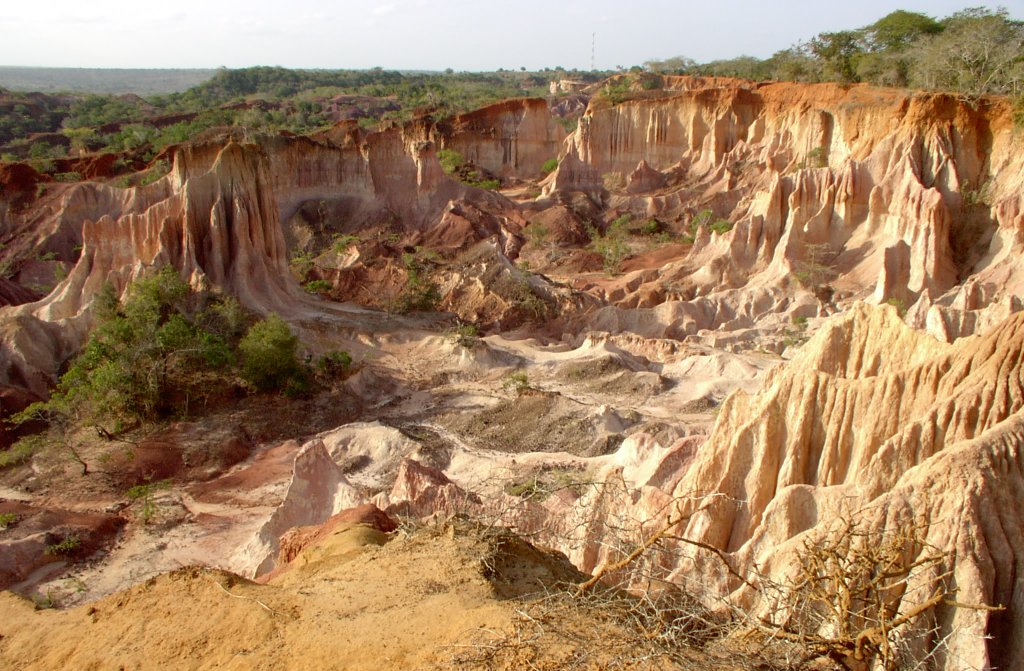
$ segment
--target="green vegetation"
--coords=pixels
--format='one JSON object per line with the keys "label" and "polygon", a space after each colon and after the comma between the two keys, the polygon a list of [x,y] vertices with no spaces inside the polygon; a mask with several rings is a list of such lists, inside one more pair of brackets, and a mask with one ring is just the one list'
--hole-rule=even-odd
{"label": "green vegetation", "polygon": [[[101,82],[104,71],[66,71],[54,81],[68,82],[67,86],[48,86],[45,79],[57,76],[58,70],[40,70],[39,77],[23,81],[25,90],[90,89],[90,82],[96,82],[93,94],[31,95],[0,89],[0,145],[9,156],[25,159],[29,154],[28,137],[34,133],[60,133],[66,138],[62,147],[43,145],[32,158],[41,160],[63,157],[68,142],[73,151],[138,151],[148,159],[167,146],[183,142],[210,128],[237,127],[259,132],[289,131],[304,134],[327,128],[335,122],[330,115],[331,98],[341,95],[380,100],[379,106],[370,105],[360,123],[375,127],[379,122],[408,120],[412,110],[429,110],[438,117],[472,109],[508,98],[546,95],[548,81],[568,77],[598,82],[606,73],[565,72],[561,68],[536,72],[448,73],[403,73],[376,68],[369,70],[292,70],[276,67],[255,67],[236,70],[205,71],[200,74],[167,71],[169,78],[194,85],[186,90],[178,84],[159,88],[163,94],[148,97],[116,96]],[[13,83],[19,76],[17,71],[0,68],[0,78]],[[144,72],[117,71],[128,81]],[[40,164],[49,173],[53,166]],[[150,87],[143,94],[158,93]]]}
{"label": "green vegetation", "polygon": [[332,249],[335,253],[342,254],[348,251],[349,248],[361,242],[360,236],[353,234],[337,234],[332,241]]}
{"label": "green vegetation", "polygon": [[0,467],[20,462],[48,446],[61,446],[88,474],[88,467],[77,446],[76,431],[89,426],[102,437],[112,439],[127,429],[183,415],[208,402],[209,396],[236,384],[236,374],[258,391],[281,390],[289,394],[303,393],[309,388],[307,371],[298,358],[298,340],[275,314],[255,322],[236,300],[194,291],[171,268],[167,267],[131,285],[120,302],[109,285],[95,298],[94,309],[97,324],[79,355],[73,360],[47,401],[36,402],[10,419],[14,425],[40,419],[48,424],[46,432],[21,438],[8,450],[0,453]]}
{"label": "green vegetation", "polygon": [[555,120],[562,126],[566,133],[571,133],[575,132],[579,124],[579,117],[560,117]]}
{"label": "green vegetation", "polygon": [[559,160],[557,158],[549,159],[542,164],[541,171],[544,175],[546,175],[556,170],[559,164]]}
{"label": "green vegetation", "polygon": [[936,19],[920,13],[897,10],[862,28],[822,33],[763,60],[746,56],[700,64],[681,56],[669,59],[647,61],[644,67],[652,73],[739,77],[756,80],[867,82],[875,85],[950,90],[968,96],[991,94],[1021,95],[1024,91],[1024,70],[1021,59],[1024,42],[1024,22],[1011,19],[1007,10],[976,7],[962,10],[942,19]]}
{"label": "green vegetation", "polygon": [[344,375],[350,370],[353,360],[351,356],[348,352],[337,350],[332,350],[321,355],[317,358],[315,368],[315,374],[318,380],[324,382],[328,382]]}
{"label": "green vegetation", "polygon": [[17,514],[9,512],[4,513],[0,513],[0,531],[6,530],[11,527],[14,526],[18,518]]}
{"label": "green vegetation", "polygon": [[796,263],[793,275],[800,285],[813,292],[820,298],[825,298],[831,295],[831,288],[828,284],[836,277],[836,272],[828,261],[831,254],[830,246],[826,243],[810,244],[805,246],[805,259]]}
{"label": "green vegetation", "polygon": [[891,297],[885,303],[896,308],[898,314],[901,318],[905,317],[907,309],[905,301],[899,298]]}
{"label": "green vegetation", "polygon": [[441,297],[439,287],[429,277],[430,265],[437,262],[432,254],[422,248],[417,248],[416,253],[404,253],[402,259],[406,272],[407,277],[405,285],[396,302],[395,311],[403,314],[415,311],[431,311],[436,309]]}
{"label": "green vegetation", "polygon": [[0,85],[14,91],[75,92],[101,94],[119,94],[132,93],[144,96],[182,91],[199,84],[216,74],[217,70],[201,69],[151,69],[61,68],[8,66],[0,68]]}
{"label": "green vegetation", "polygon": [[254,324],[238,344],[238,350],[243,359],[241,374],[246,381],[259,391],[267,391],[275,389],[283,389],[286,394],[293,395],[304,393],[308,388],[308,377],[297,356],[299,342],[297,337],[292,334],[288,326],[279,316],[273,315]]}
{"label": "green vegetation", "polygon": [[460,323],[456,326],[448,331],[448,337],[450,341],[459,346],[467,349],[471,349],[480,343],[479,330],[475,324],[469,323]]}
{"label": "green vegetation", "polygon": [[618,274],[621,270],[621,264],[631,251],[626,240],[628,234],[627,227],[631,221],[631,215],[624,214],[612,221],[606,229],[603,235],[594,227],[588,227],[588,233],[591,239],[590,249],[602,257],[604,270],[609,274]]}
{"label": "green vegetation", "polygon": [[807,153],[807,161],[810,166],[816,168],[823,168],[828,166],[828,159],[826,151],[823,147],[816,147]]}
{"label": "green vegetation", "polygon": [[535,291],[528,278],[528,271],[515,271],[510,278],[500,284],[498,291],[521,313],[527,318],[536,321],[541,321],[549,318],[553,311],[552,306],[539,295]]}
{"label": "green vegetation", "polygon": [[105,426],[157,419],[180,410],[185,397],[198,395],[204,374],[222,370],[232,362],[232,352],[214,303],[206,305],[171,268],[165,268],[158,273],[138,281],[129,290],[123,303],[119,304],[109,286],[96,298],[97,325],[81,353],[72,363],[48,401],[31,405],[15,419],[41,418],[62,424],[83,423],[95,426],[103,433],[111,433]]}
{"label": "green vegetation", "polygon": [[161,159],[155,163],[147,170],[139,181],[139,186],[146,186],[153,183],[168,174],[170,170],[170,164],[165,160]]}
{"label": "green vegetation", "polygon": [[63,557],[68,557],[74,554],[81,547],[81,540],[77,535],[72,534],[65,537],[59,542],[47,545],[44,550],[45,555]]}
{"label": "green vegetation", "polygon": [[141,501],[141,507],[139,516],[143,523],[147,525],[156,513],[156,505],[154,499],[154,494],[160,490],[168,489],[171,484],[170,480],[162,480],[158,481],[134,486],[127,490],[126,495],[130,500],[137,501]]}
{"label": "green vegetation", "polygon": [[304,290],[309,293],[321,295],[327,294],[332,290],[333,286],[329,281],[321,279],[317,279],[306,282],[303,286]]}
{"label": "green vegetation", "polygon": [[543,501],[559,490],[568,489],[581,496],[590,482],[590,474],[578,469],[562,467],[545,467],[526,479],[506,483],[503,489],[506,494],[536,501]]}
{"label": "green vegetation", "polygon": [[44,436],[38,434],[21,438],[6,450],[0,452],[0,468],[4,468],[22,463],[28,461],[32,456],[46,447],[46,440]]}
{"label": "green vegetation", "polygon": [[508,375],[503,381],[502,388],[506,391],[512,391],[519,395],[527,390],[532,388],[529,381],[527,374],[523,372],[515,372]]}
{"label": "green vegetation", "polygon": [[548,241],[550,233],[550,229],[544,224],[536,222],[531,222],[525,228],[525,233],[528,240],[538,246],[544,246]]}
{"label": "green vegetation", "polygon": [[632,87],[630,78],[625,77],[619,77],[609,80],[601,90],[601,95],[613,105],[617,105],[628,100],[631,96]]}
{"label": "green vegetation", "polygon": [[990,204],[990,182],[984,181],[975,188],[972,188],[969,184],[965,184],[961,190],[963,208],[987,208]]}
{"label": "green vegetation", "polygon": [[720,235],[725,233],[731,231],[734,226],[734,223],[724,219],[719,219],[709,225],[709,229],[713,234]]}
{"label": "green vegetation", "polygon": [[[614,105],[662,87],[664,76],[674,74],[743,77],[756,80],[866,82],[878,85],[947,90],[971,97],[987,94],[1024,95],[1024,22],[1010,18],[1008,10],[973,7],[940,19],[899,9],[860,29],[823,32],[763,60],[745,56],[699,64],[683,56],[651,61],[618,73],[569,71],[559,68],[536,71],[410,73],[382,70],[290,70],[274,66],[212,71],[145,71],[41,70],[0,68],[0,78],[16,88],[65,91],[76,88],[97,92],[49,95],[0,90],[0,147],[5,158],[32,159],[43,172],[54,173],[54,159],[81,152],[132,151],[140,158],[151,159],[164,148],[188,140],[211,128],[235,127],[254,132],[288,131],[305,134],[332,126],[331,100],[339,96],[356,96],[381,103],[364,110],[361,126],[408,120],[415,109],[441,117],[514,97],[547,95],[548,81],[569,78],[593,83],[608,78],[600,95]],[[111,79],[162,82],[137,89],[147,95],[158,90],[170,92],[145,98],[113,95]],[[496,188],[491,179],[482,176],[466,180],[484,188]],[[576,129],[577,118],[559,118],[568,133]],[[31,143],[28,138],[37,133],[51,134]],[[550,160],[543,170],[554,169]]]}
{"label": "green vegetation", "polygon": [[298,282],[303,283],[307,281],[309,273],[312,271],[315,264],[314,256],[311,252],[296,249],[292,254],[289,260],[289,265],[293,275]]}
{"label": "green vegetation", "polygon": [[445,174],[449,175],[467,185],[490,190],[498,190],[501,184],[499,179],[485,178],[479,169],[473,168],[471,164],[467,163],[460,153],[452,149],[443,149],[438,152],[438,159]]}
{"label": "green vegetation", "polygon": [[464,159],[460,153],[452,149],[440,149],[437,155],[443,171],[445,174],[452,175],[464,164]]}
{"label": "green vegetation", "polygon": [[653,236],[658,235],[661,231],[661,224],[655,219],[650,219],[640,227],[640,234],[648,236]]}

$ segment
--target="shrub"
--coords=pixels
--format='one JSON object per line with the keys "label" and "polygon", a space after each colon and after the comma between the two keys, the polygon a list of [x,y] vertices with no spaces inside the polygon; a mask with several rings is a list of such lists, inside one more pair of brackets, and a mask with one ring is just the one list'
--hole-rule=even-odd
{"label": "shrub", "polygon": [[72,555],[78,550],[81,545],[81,540],[77,535],[73,534],[67,536],[57,543],[47,545],[44,551],[45,555],[67,557]]}
{"label": "shrub", "polygon": [[6,530],[15,524],[18,518],[17,514],[8,512],[9,513],[0,513],[0,531]]}
{"label": "shrub", "polygon": [[459,346],[470,349],[476,346],[480,341],[478,328],[475,324],[469,323],[461,323],[449,331],[448,336],[451,342]]}
{"label": "shrub", "polygon": [[317,358],[316,365],[316,373],[318,377],[326,379],[332,379],[347,372],[350,368],[353,360],[350,354],[346,351],[332,350],[321,355]]}
{"label": "shrub", "polygon": [[154,492],[169,488],[171,484],[169,480],[162,480],[160,481],[134,486],[127,490],[126,495],[130,500],[142,502],[140,517],[144,525],[149,523],[156,512],[156,506],[154,500]]}
{"label": "shrub", "polygon": [[0,468],[17,465],[26,461],[31,458],[33,454],[45,448],[46,444],[45,436],[38,434],[34,435],[22,437],[7,449],[0,452]]}
{"label": "shrub", "polygon": [[650,219],[640,227],[640,232],[642,235],[653,236],[657,235],[661,230],[661,224],[655,219]]}
{"label": "shrub", "polygon": [[519,394],[531,388],[527,374],[522,372],[516,372],[508,375],[503,382],[502,388],[507,391],[511,390],[518,394]]}
{"label": "shrub", "polygon": [[543,320],[551,316],[552,306],[534,291],[525,272],[515,272],[503,285],[500,291],[509,303],[515,306],[521,313],[525,313],[526,317],[533,320]]}
{"label": "shrub", "polygon": [[238,348],[242,356],[242,376],[247,382],[260,391],[268,391],[276,388],[300,392],[305,382],[302,368],[297,357],[298,338],[292,334],[287,324],[276,313],[254,324],[239,343]]}
{"label": "shrub", "polygon": [[402,258],[406,269],[407,277],[406,283],[398,298],[396,308],[398,312],[405,313],[416,311],[428,311],[436,309],[441,297],[438,286],[430,279],[427,273],[427,263],[434,260],[429,252],[419,248],[415,254],[405,253]]}
{"label": "shrub", "polygon": [[142,186],[146,186],[153,183],[166,175],[171,170],[168,161],[162,159],[156,162],[143,176],[140,180],[139,185]]}
{"label": "shrub", "polygon": [[457,171],[464,163],[465,161],[460,153],[452,149],[443,149],[438,152],[437,156],[443,170],[446,174],[451,175]]}
{"label": "shrub", "polygon": [[306,292],[314,294],[325,294],[331,291],[333,287],[329,281],[321,279],[308,281],[303,287]]}
{"label": "shrub", "polygon": [[305,281],[315,265],[314,257],[310,252],[299,250],[293,252],[289,261],[289,266],[293,275],[300,283]]}
{"label": "shrub", "polygon": [[549,236],[550,232],[549,228],[545,224],[533,222],[529,224],[525,229],[525,233],[530,241],[539,246],[543,246],[546,242]]}
{"label": "shrub", "polygon": [[693,236],[695,236],[697,231],[700,227],[709,225],[716,219],[713,211],[709,209],[704,209],[694,216],[690,223],[690,231]]}
{"label": "shrub", "polygon": [[588,231],[591,238],[590,246],[593,251],[602,257],[604,270],[609,274],[618,274],[621,269],[621,263],[628,255],[630,251],[629,247],[624,239],[624,226],[629,220],[629,215],[623,215],[610,224],[605,235],[601,236],[595,228],[589,226]]}
{"label": "shrub", "polygon": [[898,314],[901,318],[905,317],[907,308],[905,303],[901,298],[891,297],[886,302],[886,304],[891,305],[896,308]]}
{"label": "shrub", "polygon": [[579,119],[576,117],[557,117],[557,122],[562,126],[566,133],[571,133],[575,132],[579,124]]}
{"label": "shrub", "polygon": [[500,189],[501,184],[499,179],[485,179],[481,180],[464,182],[468,185],[483,189],[495,191]]}
{"label": "shrub", "polygon": [[723,234],[731,230],[734,226],[733,222],[723,219],[719,219],[709,226],[710,231],[715,234]]}
{"label": "shrub", "polygon": [[830,249],[827,243],[807,245],[805,249],[805,260],[795,264],[794,276],[803,287],[817,294],[823,291],[827,285],[836,275],[835,271],[825,260],[830,254]]}
{"label": "shrub", "polygon": [[546,175],[556,170],[559,164],[559,160],[557,158],[549,159],[542,164],[541,170],[542,174]]}
{"label": "shrub", "polygon": [[333,251],[340,254],[344,253],[352,246],[359,243],[361,239],[358,235],[350,234],[339,234],[334,237],[332,244]]}

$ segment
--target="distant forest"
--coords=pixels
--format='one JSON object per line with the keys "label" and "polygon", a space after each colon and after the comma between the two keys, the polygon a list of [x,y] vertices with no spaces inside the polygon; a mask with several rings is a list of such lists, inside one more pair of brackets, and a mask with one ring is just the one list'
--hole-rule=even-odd
{"label": "distant forest", "polygon": [[[133,166],[151,159],[167,146],[183,142],[213,128],[241,127],[253,132],[289,131],[305,135],[325,129],[346,118],[368,129],[426,112],[441,117],[512,97],[549,95],[548,82],[566,79],[588,84],[619,74],[597,92],[618,103],[644,89],[659,89],[662,74],[726,76],[758,80],[858,83],[948,91],[966,97],[995,94],[1015,96],[1024,111],[1024,22],[1011,19],[1005,9],[971,8],[941,19],[899,9],[861,29],[824,33],[763,59],[746,56],[700,64],[681,55],[607,73],[552,68],[539,71],[455,72],[402,72],[390,70],[292,70],[276,67],[256,67],[234,70],[103,70],[0,68],[0,82],[9,82],[9,89],[0,88],[0,161],[29,160],[38,171],[55,174],[56,160],[98,152],[131,154]],[[576,101],[562,107],[567,129],[585,105],[586,95],[559,93]],[[35,81],[31,88],[48,92],[19,92],[11,77]],[[116,85],[134,94],[84,93],[80,91],[110,91]]]}
{"label": "distant forest", "polygon": [[122,94],[131,93],[143,96],[184,91],[211,78],[217,71],[210,69],[109,69],[20,67],[0,66],[0,87],[16,91],[53,93],[60,92],[106,94]]}

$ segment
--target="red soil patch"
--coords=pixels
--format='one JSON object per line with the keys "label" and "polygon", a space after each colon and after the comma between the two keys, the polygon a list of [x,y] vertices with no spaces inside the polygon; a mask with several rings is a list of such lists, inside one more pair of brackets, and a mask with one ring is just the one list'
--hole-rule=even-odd
{"label": "red soil patch", "polygon": [[[24,580],[37,569],[47,564],[63,561],[72,562],[86,558],[109,545],[126,522],[123,518],[112,514],[74,511],[50,508],[41,508],[18,502],[0,501],[0,514],[12,514],[16,517],[0,537],[0,589],[6,589]],[[63,541],[63,550],[58,548]]]}
{"label": "red soil patch", "polygon": [[295,441],[288,441],[259,453],[254,458],[251,464],[239,470],[227,474],[216,479],[193,485],[187,491],[197,500],[214,503],[224,503],[233,501],[232,492],[243,492],[252,490],[270,483],[287,480],[292,471],[295,455],[301,446]]}

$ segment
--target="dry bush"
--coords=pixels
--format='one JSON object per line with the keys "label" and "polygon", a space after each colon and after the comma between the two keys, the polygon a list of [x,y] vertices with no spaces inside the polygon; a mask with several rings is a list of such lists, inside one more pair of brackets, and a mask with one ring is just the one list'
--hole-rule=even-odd
{"label": "dry bush", "polygon": [[[951,583],[951,554],[926,543],[930,524],[923,522],[887,529],[869,528],[863,520],[872,518],[869,509],[846,510],[825,531],[807,539],[793,556],[787,576],[769,575],[756,566],[739,566],[730,553],[680,534],[691,517],[716,505],[744,505],[715,493],[676,498],[647,519],[635,518],[633,491],[621,478],[605,481],[565,482],[564,495],[575,499],[572,513],[545,519],[538,507],[560,490],[548,487],[504,498],[489,520],[492,529],[512,528],[538,543],[602,558],[592,576],[580,583],[538,595],[517,610],[518,621],[511,632],[473,632],[473,640],[452,657],[458,667],[481,662],[485,668],[660,668],[714,668],[724,654],[731,661],[726,668],[768,668],[905,669],[945,668],[949,666],[950,608],[989,608],[955,601]],[[573,653],[551,666],[552,656],[568,642]],[[580,621],[592,622],[592,628],[581,634]]]}

